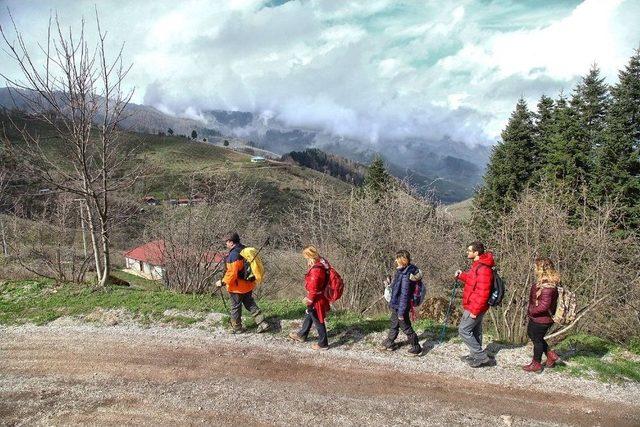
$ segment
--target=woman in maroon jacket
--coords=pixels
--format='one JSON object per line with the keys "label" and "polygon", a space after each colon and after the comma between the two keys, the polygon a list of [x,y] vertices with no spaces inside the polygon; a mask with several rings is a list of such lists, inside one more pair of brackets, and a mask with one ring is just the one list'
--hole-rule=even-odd
{"label": "woman in maroon jacket", "polygon": [[534,345],[534,352],[532,361],[530,364],[523,366],[523,370],[530,372],[541,372],[543,368],[541,362],[543,353],[546,353],[546,367],[553,367],[559,358],[557,354],[552,350],[550,350],[544,337],[553,324],[553,314],[556,308],[558,296],[557,286],[560,280],[559,274],[555,268],[553,262],[547,258],[541,258],[535,260],[535,267],[536,283],[532,285],[529,298],[528,311],[529,322],[527,332]]}
{"label": "woman in maroon jacket", "polygon": [[311,347],[315,350],[325,350],[329,348],[325,322],[326,316],[330,309],[330,305],[329,301],[325,295],[325,288],[327,284],[330,266],[328,262],[320,256],[317,249],[313,246],[308,246],[303,251],[303,255],[307,262],[309,269],[305,277],[305,287],[307,294],[303,301],[307,307],[306,311],[306,315],[301,328],[298,332],[293,332],[288,336],[293,340],[305,342],[313,322],[315,326],[318,334],[318,342]]}

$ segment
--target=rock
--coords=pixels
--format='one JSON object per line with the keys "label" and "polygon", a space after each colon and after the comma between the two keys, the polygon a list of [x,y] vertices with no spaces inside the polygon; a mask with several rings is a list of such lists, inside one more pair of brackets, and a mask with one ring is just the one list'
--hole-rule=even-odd
{"label": "rock", "polygon": [[503,422],[506,426],[511,427],[513,423],[513,420],[511,415],[504,414],[500,416]]}

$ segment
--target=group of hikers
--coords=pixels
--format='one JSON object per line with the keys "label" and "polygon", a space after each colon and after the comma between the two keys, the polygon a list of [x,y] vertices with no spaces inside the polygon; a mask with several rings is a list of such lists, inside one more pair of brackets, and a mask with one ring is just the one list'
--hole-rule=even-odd
{"label": "group of hikers", "polygon": [[[495,264],[493,253],[486,251],[482,242],[473,242],[467,246],[467,257],[472,263],[467,271],[455,271],[454,278],[464,284],[462,299],[463,314],[458,329],[459,335],[468,348],[470,353],[459,358],[473,368],[478,368],[495,365],[495,359],[482,347],[483,335],[482,331],[483,317],[490,307],[489,302],[494,280]],[[539,372],[543,371],[542,356],[546,355],[545,367],[553,367],[560,358],[550,347],[544,338],[554,322],[553,314],[558,300],[559,275],[552,261],[547,258],[535,259],[535,281],[530,290],[528,309],[528,336],[534,345],[532,362],[522,367],[526,372]],[[308,268],[305,278],[306,295],[302,301],[306,308],[302,325],[298,331],[288,334],[293,341],[305,342],[313,325],[317,331],[318,339],[311,347],[315,350],[327,350],[329,346],[326,325],[326,321],[336,290],[331,288],[336,277],[341,280],[329,263],[314,246],[306,246],[302,252]],[[380,349],[394,351],[399,347],[396,341],[401,328],[409,343],[408,355],[419,356],[423,352],[418,337],[412,326],[411,315],[416,287],[421,285],[422,273],[416,265],[412,264],[410,252],[400,249],[395,255],[395,272],[388,282],[389,295],[390,325],[386,339],[381,344]],[[241,318],[243,304],[257,323],[257,331],[262,333],[270,329],[252,294],[256,283],[246,277],[247,261],[240,255],[245,247],[241,244],[239,235],[234,232],[226,236],[225,244],[230,251],[224,260],[226,270],[222,279],[215,283],[217,287],[225,286],[231,298],[231,325],[234,333],[244,331]]]}

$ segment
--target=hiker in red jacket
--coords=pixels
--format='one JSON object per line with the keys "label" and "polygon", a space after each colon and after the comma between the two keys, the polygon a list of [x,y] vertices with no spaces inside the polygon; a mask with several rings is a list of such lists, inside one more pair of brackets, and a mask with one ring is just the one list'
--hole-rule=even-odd
{"label": "hiker in red jacket", "polygon": [[474,368],[492,365],[494,362],[482,347],[482,322],[485,312],[489,309],[488,300],[492,289],[494,260],[492,252],[485,252],[485,246],[480,242],[472,242],[467,249],[467,258],[473,260],[471,268],[466,271],[457,271],[455,276],[457,280],[464,282],[464,286],[462,302],[464,311],[459,328],[459,334],[471,353],[460,358]]}
{"label": "hiker in red jacket", "polygon": [[560,277],[551,260],[547,258],[540,258],[535,260],[535,270],[536,282],[532,285],[529,296],[528,313],[529,321],[527,331],[528,337],[532,340],[534,347],[534,351],[533,358],[530,364],[523,366],[523,370],[530,372],[540,372],[544,369],[541,363],[543,353],[546,353],[546,367],[554,367],[559,357],[554,351],[549,349],[548,345],[544,337],[554,323],[553,314],[556,308],[558,297],[558,293],[557,286],[560,281]]}
{"label": "hiker in red jacket", "polygon": [[330,269],[329,263],[322,257],[314,246],[307,246],[303,251],[303,255],[307,262],[309,269],[305,277],[305,287],[307,294],[303,301],[307,308],[306,313],[301,329],[297,332],[290,333],[289,336],[292,340],[304,342],[307,338],[313,322],[318,334],[318,342],[313,345],[311,349],[318,350],[325,350],[329,348],[325,322],[326,316],[330,309],[330,305],[329,301],[325,295],[325,288],[328,282],[328,273]]}

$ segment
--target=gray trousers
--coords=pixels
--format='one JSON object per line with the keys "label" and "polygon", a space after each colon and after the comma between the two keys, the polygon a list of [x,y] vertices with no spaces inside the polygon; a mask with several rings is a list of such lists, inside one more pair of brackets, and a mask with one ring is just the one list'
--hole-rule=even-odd
{"label": "gray trousers", "polygon": [[470,311],[464,310],[458,330],[460,336],[469,349],[472,358],[478,361],[486,361],[488,357],[482,346],[482,323],[484,314],[478,316],[474,319],[470,317]]}
{"label": "gray trousers", "polygon": [[251,291],[245,294],[231,293],[229,294],[232,302],[231,307],[231,319],[235,322],[240,322],[242,313],[242,306],[244,305],[247,310],[256,318],[256,323],[260,323],[263,319],[262,318],[258,319],[258,317],[261,313],[259,308],[254,299]]}

